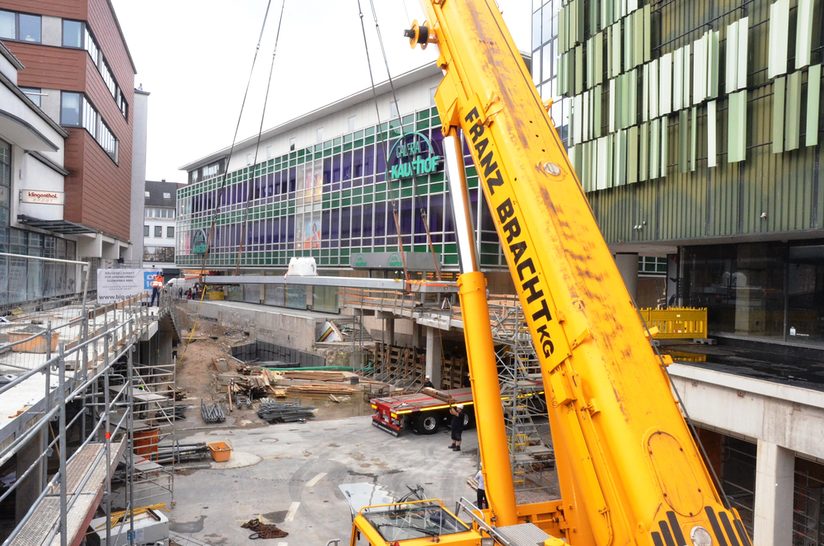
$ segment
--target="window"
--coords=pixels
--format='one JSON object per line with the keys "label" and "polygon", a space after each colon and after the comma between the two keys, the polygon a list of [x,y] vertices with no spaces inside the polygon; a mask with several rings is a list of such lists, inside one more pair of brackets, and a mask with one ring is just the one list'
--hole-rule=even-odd
{"label": "window", "polygon": [[148,191],[144,191],[144,197],[146,198],[150,198],[150,192]]}
{"label": "window", "polygon": [[163,199],[171,199],[171,193],[169,192],[163,192]]}
{"label": "window", "polygon": [[73,92],[61,92],[61,125],[75,127],[83,127],[91,134],[113,161],[117,161],[118,153],[118,141],[97,111],[85,97],[79,93]]}
{"label": "window", "polygon": [[83,48],[84,26],[82,22],[63,19],[62,26],[63,31],[62,40],[62,45],[65,47]]}
{"label": "window", "polygon": [[19,39],[24,41],[40,43],[41,41],[41,17],[36,15],[19,14]]}
{"label": "window", "polygon": [[108,64],[88,26],[83,22],[64,19],[62,23],[62,45],[65,47],[82,48],[86,50],[91,58],[122,115],[128,119],[128,105],[122,92],[118,85]]}
{"label": "window", "polygon": [[68,126],[80,126],[81,95],[79,93],[69,92],[62,92],[61,97],[61,124]]}
{"label": "window", "polygon": [[162,236],[162,226],[155,226],[154,229],[154,237],[159,238],[163,237]]}
{"label": "window", "polygon": [[20,90],[39,107],[42,107],[41,101],[42,91],[40,88],[36,88],[20,87]]}
{"label": "window", "polygon": [[166,235],[167,238],[174,238],[174,232],[175,228],[172,226],[167,226]]}
{"label": "window", "polygon": [[11,145],[0,139],[0,234],[2,234],[2,229],[8,227],[9,223],[10,193],[11,177]]}
{"label": "window", "polygon": [[4,11],[0,11],[0,38],[12,39],[16,39],[16,15],[14,12]]}
{"label": "window", "polygon": [[144,237],[148,237],[150,233],[150,226],[148,225],[144,225],[143,228],[143,233]]}
{"label": "window", "polygon": [[35,15],[25,14],[2,10],[0,10],[0,38],[25,41],[39,43],[41,42],[41,16]]}

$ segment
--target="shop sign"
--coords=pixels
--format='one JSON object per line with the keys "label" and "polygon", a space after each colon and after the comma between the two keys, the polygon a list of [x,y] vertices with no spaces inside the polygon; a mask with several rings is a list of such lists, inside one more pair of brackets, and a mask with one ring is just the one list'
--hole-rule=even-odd
{"label": "shop sign", "polygon": [[21,190],[21,203],[60,205],[64,205],[64,192],[45,190]]}
{"label": "shop sign", "polygon": [[206,254],[208,249],[207,237],[205,229],[200,229],[195,231],[194,231],[191,237],[191,254]]}
{"label": "shop sign", "polygon": [[406,134],[395,141],[390,150],[388,161],[391,180],[400,180],[432,174],[441,170],[443,157],[438,153],[430,139],[420,131]]}
{"label": "shop sign", "polygon": [[370,253],[353,253],[350,257],[350,266],[355,269],[383,269],[398,270],[404,268],[404,257],[406,260],[406,268],[411,271],[434,271],[433,259],[431,254],[424,252],[407,252],[403,258],[399,252],[372,252]]}

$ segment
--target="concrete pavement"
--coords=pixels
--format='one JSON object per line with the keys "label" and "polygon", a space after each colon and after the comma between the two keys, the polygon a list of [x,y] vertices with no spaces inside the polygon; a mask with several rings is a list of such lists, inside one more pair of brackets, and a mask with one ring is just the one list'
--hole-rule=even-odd
{"label": "concrete pavement", "polygon": [[260,544],[247,538],[251,532],[239,526],[244,522],[261,515],[289,533],[288,537],[266,541],[274,546],[325,545],[331,539],[341,538],[341,544],[348,544],[351,521],[349,507],[337,486],[342,483],[364,482],[380,484],[391,493],[400,496],[408,492],[406,485],[422,485],[428,497],[441,498],[451,510],[461,495],[474,500],[474,491],[466,485],[466,478],[475,474],[478,457],[476,430],[465,431],[462,451],[458,453],[449,450],[449,431],[445,429],[431,436],[406,435],[396,438],[373,427],[369,415],[335,420],[313,421],[302,424],[280,424],[248,429],[216,428],[188,433],[185,442],[229,440],[233,447],[233,459],[227,463],[212,463],[210,468],[184,471],[175,477],[175,506],[171,513],[172,530],[212,545]]}

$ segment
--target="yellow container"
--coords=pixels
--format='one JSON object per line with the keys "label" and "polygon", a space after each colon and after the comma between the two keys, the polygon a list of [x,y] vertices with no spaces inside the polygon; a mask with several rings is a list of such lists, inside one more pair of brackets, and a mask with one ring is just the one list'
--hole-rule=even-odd
{"label": "yellow container", "polygon": [[209,290],[206,294],[208,300],[224,300],[225,298],[224,292],[221,290]]}
{"label": "yellow container", "polygon": [[228,443],[221,441],[208,443],[207,445],[210,450],[212,458],[216,462],[226,462],[230,460],[232,451],[231,447]]}

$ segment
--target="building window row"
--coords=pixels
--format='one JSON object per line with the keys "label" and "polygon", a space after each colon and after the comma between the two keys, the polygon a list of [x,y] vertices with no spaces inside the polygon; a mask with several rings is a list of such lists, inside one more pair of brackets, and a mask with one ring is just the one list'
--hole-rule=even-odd
{"label": "building window row", "polygon": [[[163,238],[163,226],[155,225],[153,231],[153,238]],[[166,238],[174,239],[175,235],[175,230],[174,226],[166,226]],[[144,237],[149,237],[151,232],[151,228],[148,224],[144,224],[144,228],[143,231]]]}
{"label": "building window row", "polygon": [[61,124],[65,126],[78,127],[83,127],[91,134],[109,156],[116,162],[118,155],[118,143],[117,139],[97,111],[82,93],[62,91],[61,96]]}
{"label": "building window row", "polygon": [[200,181],[223,173],[225,166],[225,160],[221,159],[221,160],[199,168],[190,172],[189,177],[189,182],[191,183]]}
{"label": "building window row", "polygon": [[86,50],[95,64],[103,80],[124,117],[128,119],[128,105],[122,92],[118,85],[106,60],[88,26],[84,22],[71,20],[63,20],[63,36],[62,43],[64,47],[82,48]]}
{"label": "building window row", "polygon": [[175,210],[170,208],[161,208],[147,207],[145,210],[145,218],[156,218],[175,219]]}
{"label": "building window row", "polygon": [[0,38],[7,39],[38,43],[41,43],[41,17],[36,15],[0,10]]}
{"label": "building window row", "polygon": [[175,251],[174,247],[158,247],[148,246],[144,248],[143,262],[160,263],[175,263]]}

